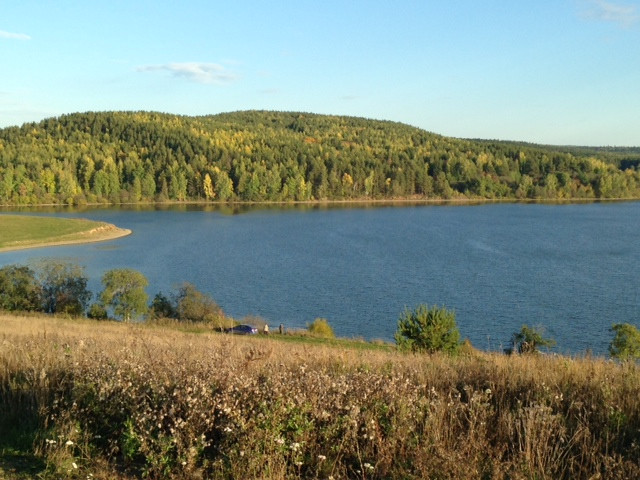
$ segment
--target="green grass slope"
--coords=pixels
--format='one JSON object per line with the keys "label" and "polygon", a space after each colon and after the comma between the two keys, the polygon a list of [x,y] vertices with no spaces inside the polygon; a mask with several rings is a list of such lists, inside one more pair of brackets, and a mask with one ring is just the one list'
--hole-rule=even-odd
{"label": "green grass slope", "polygon": [[107,223],[82,219],[72,219],[49,217],[25,216],[0,214],[0,251],[34,247],[48,245],[78,243],[105,240],[128,234],[128,230],[119,229]]}

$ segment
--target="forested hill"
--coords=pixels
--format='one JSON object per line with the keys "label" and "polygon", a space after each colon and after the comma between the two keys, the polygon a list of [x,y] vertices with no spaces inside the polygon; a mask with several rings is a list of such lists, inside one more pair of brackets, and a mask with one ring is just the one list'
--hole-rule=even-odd
{"label": "forested hill", "polygon": [[141,112],[78,113],[0,130],[0,204],[21,204],[212,200],[217,201],[286,201],[406,198],[545,198],[640,198],[640,148],[554,147],[520,143],[448,138],[402,124],[358,118],[297,113],[252,111],[197,117]]}

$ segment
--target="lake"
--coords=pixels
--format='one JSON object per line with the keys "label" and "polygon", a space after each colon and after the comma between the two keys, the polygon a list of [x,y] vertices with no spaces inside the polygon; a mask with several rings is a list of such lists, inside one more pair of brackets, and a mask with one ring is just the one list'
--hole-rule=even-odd
{"label": "lake", "polygon": [[142,271],[149,280],[149,297],[160,291],[168,295],[186,280],[214,298],[233,318],[256,315],[266,318],[274,328],[281,323],[290,328],[304,327],[318,317],[327,318],[339,336],[392,340],[400,313],[421,303],[442,305],[454,310],[461,335],[483,350],[498,350],[508,345],[511,334],[525,324],[542,326],[557,342],[556,352],[605,354],[612,335],[609,329],[612,323],[627,322],[638,326],[640,315],[640,202],[571,204],[486,204],[471,206],[316,207],[246,208],[237,214],[228,209],[184,207],[153,209],[96,209],[37,213],[103,220],[134,231],[131,236],[104,243],[46,248],[0,253],[0,265],[23,264],[49,257],[71,260],[85,266],[93,292],[101,290],[100,277],[107,269],[127,267]]}

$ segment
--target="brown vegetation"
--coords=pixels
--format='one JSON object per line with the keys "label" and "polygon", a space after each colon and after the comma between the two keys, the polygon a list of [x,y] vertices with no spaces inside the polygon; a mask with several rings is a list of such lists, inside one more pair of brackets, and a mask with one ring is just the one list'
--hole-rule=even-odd
{"label": "brown vegetation", "polygon": [[640,371],[636,363],[619,364],[595,358],[572,358],[539,355],[505,356],[473,352],[457,357],[417,355],[283,343],[275,336],[238,337],[212,333],[187,333],[168,328],[56,319],[49,317],[0,316],[0,430],[18,436],[31,431],[35,453],[45,460],[46,473],[73,478],[278,478],[374,478],[539,479],[640,478]]}

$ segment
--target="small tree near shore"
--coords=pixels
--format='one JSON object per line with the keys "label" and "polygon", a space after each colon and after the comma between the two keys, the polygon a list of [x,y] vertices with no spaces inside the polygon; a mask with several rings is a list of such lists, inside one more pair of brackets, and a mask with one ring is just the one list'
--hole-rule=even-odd
{"label": "small tree near shore", "polygon": [[88,279],[84,273],[84,267],[70,263],[50,260],[43,262],[39,269],[39,275],[41,287],[42,307],[46,313],[65,313],[73,315],[83,315],[93,294],[87,289]]}
{"label": "small tree near shore", "polygon": [[323,318],[316,318],[312,323],[307,326],[308,330],[312,335],[325,338],[335,338],[335,334],[332,328],[327,319]]}
{"label": "small tree near shore", "polygon": [[14,265],[9,265],[4,267],[0,268],[0,310],[13,311],[41,311],[41,288],[36,278],[35,272],[30,268],[26,266]]}
{"label": "small tree near shore", "polygon": [[191,283],[185,282],[179,290],[176,299],[176,311],[178,320],[186,322],[195,322],[208,323],[214,327],[220,327],[225,325],[225,315],[221,307],[216,303],[214,299],[200,291]]}
{"label": "small tree near shore", "polygon": [[104,289],[100,296],[100,299],[103,305],[112,307],[115,314],[123,319],[126,323],[135,317],[144,314],[147,310],[147,303],[148,297],[145,291],[148,281],[144,275],[136,270],[128,269],[114,269],[106,272],[103,276],[102,281]]}
{"label": "small tree near shore", "polygon": [[640,359],[640,330],[636,327],[628,323],[621,324],[614,324],[611,329],[616,334],[609,347],[609,352],[612,357],[624,360]]}
{"label": "small tree near shore", "polygon": [[544,330],[540,327],[528,327],[526,324],[522,326],[520,331],[513,334],[512,341],[516,352],[522,354],[537,353],[541,347],[553,347],[557,343],[552,338],[543,338]]}
{"label": "small tree near shore", "polygon": [[394,337],[400,350],[428,353],[443,352],[451,354],[457,354],[460,347],[460,334],[455,321],[455,312],[442,307],[435,306],[429,307],[421,303],[415,310],[405,309],[398,321],[398,326]]}

